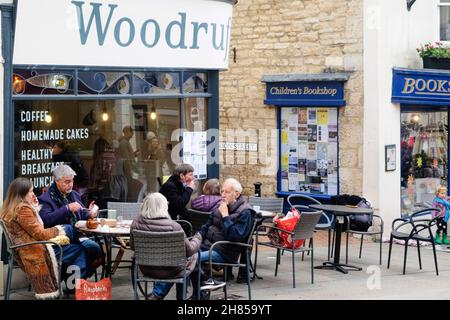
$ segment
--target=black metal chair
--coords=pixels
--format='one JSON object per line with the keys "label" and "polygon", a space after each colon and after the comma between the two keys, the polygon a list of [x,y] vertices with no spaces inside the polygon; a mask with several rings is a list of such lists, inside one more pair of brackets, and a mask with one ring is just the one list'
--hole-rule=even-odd
{"label": "black metal chair", "polygon": [[192,230],[194,233],[200,230],[202,225],[206,223],[208,220],[211,214],[211,212],[206,212],[193,209],[187,209],[187,213],[190,219],[191,224],[192,226]]}
{"label": "black metal chair", "polygon": [[[153,232],[137,230],[133,230],[134,257],[135,261],[133,271],[133,278],[134,296],[137,301],[139,298],[138,293],[138,289],[140,282],[145,282],[144,296],[148,297],[147,286],[147,282],[167,282],[179,284],[183,284],[183,299],[186,299],[186,295],[190,272],[186,267],[187,261],[184,239],[184,231],[160,232]],[[182,269],[182,276],[175,278],[153,278],[142,275],[139,266],[147,266],[161,268],[162,270],[166,268],[178,267]]]}
{"label": "black metal chair", "polygon": [[392,222],[392,231],[390,237],[388,260],[387,268],[390,268],[390,263],[392,244],[394,239],[402,240],[405,242],[404,247],[404,255],[403,274],[405,274],[406,266],[408,244],[409,240],[416,241],[418,253],[419,265],[420,271],[422,267],[420,249],[420,241],[425,242],[430,242],[432,246],[436,271],[436,275],[439,275],[438,270],[435,242],[432,231],[432,227],[436,224],[437,217],[432,219],[423,218],[424,215],[429,215],[440,210],[432,208],[428,208],[413,213],[409,216],[396,219]]}
{"label": "black metal chair", "polygon": [[58,270],[57,278],[59,295],[59,299],[62,299],[62,288],[61,283],[62,279],[61,275],[62,269],[63,251],[61,245],[51,241],[36,241],[17,245],[13,245],[10,237],[3,220],[0,220],[0,228],[5,236],[6,242],[6,247],[8,254],[8,268],[6,281],[6,285],[4,289],[4,300],[9,300],[9,298],[14,267],[19,267],[15,262],[15,250],[24,247],[32,245],[46,244],[50,244],[59,247],[60,254],[57,260]]}
{"label": "black metal chair", "polygon": [[[377,230],[366,231],[352,230],[351,223],[350,219],[347,220],[348,224],[347,225],[347,229],[345,230],[346,234],[346,264],[348,264],[348,244],[349,234],[359,234],[361,237],[360,244],[359,257],[361,260],[362,249],[364,236],[375,235],[379,235],[379,241],[380,245],[379,252],[380,250],[379,260],[379,264],[382,265],[382,244],[383,240],[382,238],[384,230],[384,222],[381,216],[373,214],[372,217],[372,222],[371,226],[377,225],[381,229]],[[374,219],[378,221],[378,223],[374,223]]]}
{"label": "black metal chair", "polygon": [[[255,265],[255,270],[256,270],[258,251],[258,245],[266,246],[277,249],[277,257],[275,271],[275,276],[277,276],[278,266],[280,263],[281,250],[285,250],[292,253],[292,264],[293,286],[295,289],[295,253],[300,252],[311,252],[311,282],[314,283],[314,246],[313,239],[315,227],[319,220],[323,212],[321,211],[316,211],[312,212],[302,212],[299,220],[293,231],[289,232],[274,226],[259,226],[256,232]],[[292,244],[297,240],[303,240],[310,239],[311,246],[309,247],[301,246],[297,248],[288,248],[274,244],[271,242],[263,241],[259,241],[259,228],[264,228],[275,230],[279,232],[288,234],[291,238]]]}
{"label": "black metal chair", "polygon": [[[207,263],[209,266],[210,274],[210,278],[213,278],[213,268],[210,266],[218,266],[223,268],[224,272],[224,280],[226,284],[228,277],[228,269],[233,267],[237,267],[239,268],[244,267],[246,268],[248,292],[248,300],[251,300],[251,254],[253,235],[256,227],[257,221],[256,217],[253,217],[253,223],[250,231],[246,239],[242,242],[222,241],[218,241],[213,243],[209,250],[209,260]],[[236,262],[212,262],[212,252],[217,245],[223,245],[235,247],[236,249],[241,251],[241,255],[245,253],[245,263],[240,256]],[[227,299],[227,284],[223,288],[225,301]]]}

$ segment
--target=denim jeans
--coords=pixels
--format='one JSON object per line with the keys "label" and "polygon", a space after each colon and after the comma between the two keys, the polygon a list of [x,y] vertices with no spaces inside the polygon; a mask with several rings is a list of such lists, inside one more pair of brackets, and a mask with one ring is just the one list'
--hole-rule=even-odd
{"label": "denim jeans", "polygon": [[[197,268],[191,275],[191,279],[193,290],[193,297],[196,297],[198,300],[198,275]],[[212,253],[211,258],[212,262],[222,263],[227,261],[218,253],[219,252],[213,250]],[[206,262],[209,261],[209,250],[205,251],[201,251],[200,254],[200,263]],[[209,278],[201,269],[200,272],[200,281],[204,281],[208,279]],[[202,291],[200,293],[201,297],[199,298],[202,299],[206,294],[206,292]]]}
{"label": "denim jeans", "polygon": [[[169,292],[173,285],[173,283],[161,282],[155,282],[152,294],[160,299],[164,299]],[[198,285],[197,268],[191,274],[192,283],[194,292],[192,296],[197,296]],[[215,262],[226,262],[221,255],[215,251],[212,251],[212,261]],[[209,251],[202,251],[200,254],[200,262],[205,262],[209,260]],[[177,283],[177,300],[182,300],[182,285]],[[209,278],[202,273],[201,276],[201,280],[206,280]]]}
{"label": "denim jeans", "polygon": [[[86,274],[86,253],[84,248],[79,244],[70,244],[62,246],[63,256],[63,270],[62,277],[70,276],[70,274],[65,274],[65,270],[70,266],[77,266],[79,269],[81,278],[84,278]],[[60,254],[59,247],[53,246],[54,251],[57,258],[59,258]]]}

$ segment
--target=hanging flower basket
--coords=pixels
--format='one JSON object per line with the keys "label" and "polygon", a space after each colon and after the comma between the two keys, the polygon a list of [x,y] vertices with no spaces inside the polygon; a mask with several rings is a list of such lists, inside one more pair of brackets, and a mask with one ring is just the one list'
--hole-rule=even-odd
{"label": "hanging flower basket", "polygon": [[434,69],[441,69],[450,70],[450,58],[439,58],[427,57],[423,57],[423,68]]}
{"label": "hanging flower basket", "polygon": [[450,47],[448,47],[441,42],[437,42],[433,43],[429,43],[422,45],[416,49],[420,56],[423,60],[423,68],[439,69],[443,69],[450,70]]}

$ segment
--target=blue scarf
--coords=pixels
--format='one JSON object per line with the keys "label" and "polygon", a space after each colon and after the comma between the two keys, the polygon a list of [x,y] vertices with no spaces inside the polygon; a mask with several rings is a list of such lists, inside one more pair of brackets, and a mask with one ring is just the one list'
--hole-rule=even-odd
{"label": "blue scarf", "polygon": [[450,216],[450,203],[447,201],[438,197],[435,197],[433,201],[441,204],[444,205],[445,209],[445,214],[444,221],[447,222],[449,220]]}

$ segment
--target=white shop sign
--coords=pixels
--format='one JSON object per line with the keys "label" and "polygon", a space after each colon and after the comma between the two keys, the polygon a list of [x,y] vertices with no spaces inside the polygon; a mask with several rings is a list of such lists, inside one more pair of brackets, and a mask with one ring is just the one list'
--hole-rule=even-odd
{"label": "white shop sign", "polygon": [[255,143],[250,143],[232,142],[220,142],[219,145],[219,149],[222,150],[228,150],[247,151],[257,151],[257,144]]}
{"label": "white shop sign", "polygon": [[201,0],[108,0],[86,1],[64,0],[18,0],[13,63],[17,65],[58,65],[174,68],[224,69],[228,68],[228,58],[231,29],[233,4],[225,1]]}

